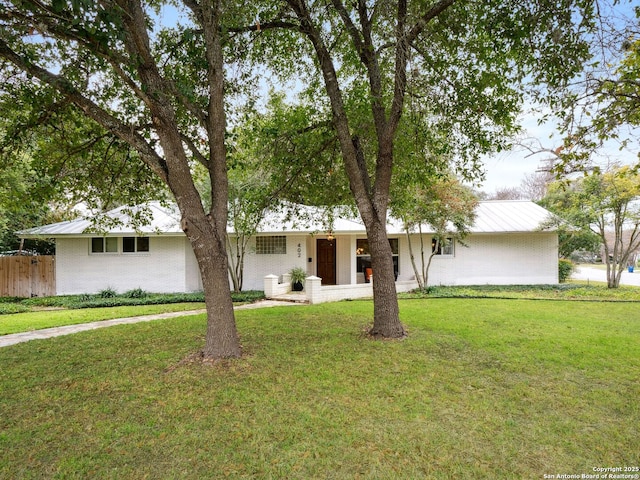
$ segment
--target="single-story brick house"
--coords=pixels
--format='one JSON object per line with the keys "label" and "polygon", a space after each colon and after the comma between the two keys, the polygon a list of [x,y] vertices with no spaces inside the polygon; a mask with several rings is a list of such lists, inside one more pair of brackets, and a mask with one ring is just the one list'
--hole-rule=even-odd
{"label": "single-story brick house", "polygon": [[[180,217],[177,210],[154,203],[149,203],[149,225],[135,229],[127,225],[129,218],[126,209],[120,208],[108,212],[106,216],[117,221],[103,233],[95,233],[92,222],[85,218],[43,226],[18,232],[24,238],[53,238],[56,245],[56,276],[57,294],[93,293],[109,287],[121,292],[137,288],[152,292],[182,292],[199,291],[202,287],[196,260],[186,236],[180,229]],[[528,284],[554,284],[558,282],[558,237],[554,230],[544,227],[551,213],[529,201],[486,201],[478,203],[476,220],[464,246],[453,241],[443,246],[433,260],[429,273],[429,285]],[[366,283],[370,268],[365,229],[359,218],[334,218],[329,232],[325,224],[305,225],[272,214],[251,240],[245,262],[244,289],[263,290],[266,275],[281,276],[294,267],[302,267],[311,275],[322,278],[322,285],[348,285]],[[391,220],[388,226],[388,236],[392,246],[398,283],[416,280],[410,261],[407,237],[399,222]],[[417,235],[413,235],[412,245],[418,249]],[[430,243],[430,235],[426,233],[425,242]]]}

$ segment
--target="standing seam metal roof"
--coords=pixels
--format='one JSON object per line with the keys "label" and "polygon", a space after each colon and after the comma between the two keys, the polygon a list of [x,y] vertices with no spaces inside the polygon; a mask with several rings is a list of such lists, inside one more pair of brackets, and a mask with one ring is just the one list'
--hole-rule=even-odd
{"label": "standing seam metal roof", "polygon": [[[164,207],[158,202],[152,202],[146,205],[151,214],[149,224],[135,228],[130,225],[131,218],[127,211],[135,211],[143,207],[121,207],[105,213],[106,218],[113,220],[111,227],[104,232],[95,229],[95,222],[84,218],[47,225],[17,232],[23,238],[35,237],[94,236],[100,234],[121,235],[145,233],[150,234],[183,234],[180,225],[180,214],[176,207]],[[471,233],[521,233],[553,230],[547,224],[553,215],[545,209],[530,201],[483,201],[478,204],[475,223],[470,230]],[[311,221],[304,225],[288,220],[282,214],[271,214],[266,217],[259,230],[259,234],[291,232],[306,233],[327,231],[325,222]],[[333,234],[365,232],[365,228],[360,218],[336,218],[332,226]],[[405,233],[400,222],[391,218],[387,229],[389,234],[398,234]],[[320,210],[305,206],[317,217]],[[434,230],[427,227],[422,230],[426,233]]]}

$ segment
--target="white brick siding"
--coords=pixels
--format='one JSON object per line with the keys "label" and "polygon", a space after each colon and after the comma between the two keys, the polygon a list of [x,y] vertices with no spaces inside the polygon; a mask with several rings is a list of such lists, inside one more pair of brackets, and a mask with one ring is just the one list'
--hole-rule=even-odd
{"label": "white brick siding", "polygon": [[183,239],[185,246],[184,245],[185,268],[185,281],[186,291],[189,292],[202,291],[202,281],[200,272],[195,255],[192,250],[190,242],[185,236]]}
{"label": "white brick siding", "polygon": [[[202,290],[202,285],[198,266],[188,240],[183,236],[150,236],[150,251],[146,253],[116,253],[90,254],[90,238],[58,238],[56,249],[56,281],[58,294],[94,293],[106,288],[112,288],[121,293],[134,288],[141,288],[150,292],[185,292]],[[528,234],[475,234],[466,238],[467,248],[456,242],[454,256],[434,256],[429,273],[428,285],[519,284],[553,284],[558,282],[557,251],[557,234],[536,232]],[[316,275],[316,237],[308,234],[289,234],[287,238],[287,254],[255,254],[255,238],[250,241],[245,259],[244,290],[263,290],[265,275],[274,274],[280,277],[294,267],[302,267],[311,275]],[[355,258],[356,238],[365,238],[364,235],[338,235],[336,239],[336,265],[338,286],[358,283]],[[406,236],[390,235],[399,239],[399,281],[410,281],[416,279],[410,261]],[[413,235],[412,242],[417,263],[420,255],[418,237]],[[425,234],[425,248],[430,249],[431,236]]]}
{"label": "white brick siding", "polygon": [[[558,252],[557,235],[553,233],[532,233],[530,234],[480,234],[468,236],[465,242],[468,248],[456,242],[453,256],[435,256],[429,269],[428,285],[471,285],[494,284],[498,285],[515,284],[558,284]],[[402,239],[400,245],[400,273],[399,280],[409,280],[415,276],[411,266],[406,239]],[[419,261],[419,242],[416,236],[411,238],[417,263]],[[430,248],[430,237],[425,235],[426,249]]]}
{"label": "white brick siding", "polygon": [[[140,288],[150,292],[181,292],[188,291],[186,277],[186,249],[188,245],[184,236],[150,236],[150,247],[148,253],[110,253],[90,254],[90,238],[58,238],[56,244],[56,282],[58,295],[70,294],[95,293],[103,289],[112,288],[121,293],[131,289]],[[119,251],[121,252],[121,240],[119,239]],[[189,286],[193,286],[192,280]]]}
{"label": "white brick siding", "polygon": [[301,267],[305,269],[309,272],[307,264],[307,235],[287,235],[286,254],[255,254],[255,237],[250,240],[245,257],[243,290],[263,290],[264,286],[264,277],[270,274],[276,275],[280,277],[284,274],[289,272],[293,267]]}

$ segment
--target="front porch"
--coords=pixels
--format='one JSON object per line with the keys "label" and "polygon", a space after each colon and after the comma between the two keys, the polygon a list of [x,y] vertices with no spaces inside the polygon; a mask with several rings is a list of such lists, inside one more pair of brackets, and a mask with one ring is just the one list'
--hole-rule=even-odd
{"label": "front porch", "polygon": [[[283,275],[282,282],[279,282],[279,277],[272,274],[264,277],[264,290],[266,299],[283,299],[314,304],[364,298],[373,298],[373,283],[341,285],[321,285],[322,279],[316,276],[310,276],[306,278],[304,289],[302,292],[291,292],[291,280],[287,274]],[[418,288],[418,283],[414,280],[407,281],[396,281],[396,288],[397,292],[407,292]]]}

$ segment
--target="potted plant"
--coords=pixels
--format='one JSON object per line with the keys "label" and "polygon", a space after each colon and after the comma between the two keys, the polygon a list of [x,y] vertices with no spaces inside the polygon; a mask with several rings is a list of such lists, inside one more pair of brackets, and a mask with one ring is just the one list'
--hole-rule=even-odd
{"label": "potted plant", "polygon": [[301,267],[293,267],[289,273],[291,278],[292,290],[295,291],[302,291],[304,286],[304,282],[306,278],[306,270]]}

